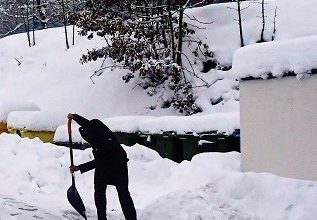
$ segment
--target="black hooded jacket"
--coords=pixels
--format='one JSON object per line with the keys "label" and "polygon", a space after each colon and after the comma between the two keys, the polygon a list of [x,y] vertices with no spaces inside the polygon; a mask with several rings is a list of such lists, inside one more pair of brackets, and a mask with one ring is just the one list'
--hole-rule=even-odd
{"label": "black hooded jacket", "polygon": [[125,151],[118,141],[116,137],[112,131],[104,124],[100,120],[96,119],[89,120],[81,116],[76,114],[72,114],[72,118],[80,125],[79,131],[81,135],[91,146],[93,150],[93,154],[95,159],[86,163],[79,165],[79,168],[82,173],[86,172],[90,170],[95,169],[95,176],[94,180],[95,184],[107,184],[116,185],[124,178],[127,173],[127,155]]}

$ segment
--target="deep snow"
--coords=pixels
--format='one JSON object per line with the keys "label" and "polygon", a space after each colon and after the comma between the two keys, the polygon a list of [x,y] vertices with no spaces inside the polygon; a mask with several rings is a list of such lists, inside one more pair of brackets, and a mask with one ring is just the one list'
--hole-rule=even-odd
{"label": "deep snow", "polygon": [[[317,211],[315,207],[317,200],[317,182],[283,178],[267,173],[240,172],[240,154],[236,152],[228,153],[206,153],[195,156],[191,162],[185,161],[179,164],[169,160],[161,158],[156,152],[140,145],[135,145],[131,147],[124,147],[128,154],[129,160],[130,189],[137,211],[140,220],[160,220],[165,219],[181,220],[240,219],[260,220],[275,219],[288,219],[315,220],[317,216]],[[0,179],[1,183],[0,204],[0,219],[32,219],[31,215],[35,214],[39,216],[51,216],[51,219],[65,219],[66,212],[69,219],[76,217],[66,199],[66,192],[71,183],[71,177],[68,170],[69,162],[69,154],[68,149],[50,144],[43,143],[37,139],[31,140],[27,138],[22,139],[16,135],[0,134]],[[93,171],[83,174],[76,174],[76,181],[77,188],[86,206],[90,219],[95,219],[95,209],[93,199]],[[114,220],[123,218],[115,189],[111,186],[107,188],[108,202],[108,211],[110,218]],[[75,164],[90,160],[92,156],[91,149],[83,151],[75,151]],[[36,213],[24,209],[36,209]],[[15,213],[22,213],[15,216],[9,216]]]}
{"label": "deep snow", "polygon": [[[0,39],[0,122],[7,121],[12,125],[29,125],[28,129],[54,129],[59,126],[58,138],[67,139],[65,125],[67,113],[72,112],[82,114],[90,118],[101,118],[113,129],[119,131],[157,131],[173,129],[180,133],[190,131],[197,132],[212,129],[229,133],[239,127],[239,83],[233,70],[228,71],[212,70],[205,74],[199,73],[201,77],[213,85],[208,88],[200,87],[195,88],[196,104],[205,111],[194,117],[184,118],[172,109],[160,109],[160,98],[169,94],[159,93],[149,97],[142,89],[132,84],[125,84],[122,79],[123,70],[106,71],[99,77],[90,77],[100,65],[100,61],[83,65],[79,65],[79,58],[87,49],[99,47],[103,42],[99,39],[88,41],[82,37],[76,36],[76,44],[68,50],[65,50],[63,28],[36,31],[36,46],[28,48],[25,33]],[[269,219],[306,220],[317,220],[317,182],[283,178],[267,173],[244,173],[240,171],[240,155],[236,153],[208,153],[197,155],[190,161],[184,161],[179,164],[162,158],[155,152],[139,145],[125,148],[129,156],[130,188],[140,220],[185,220],[236,219],[265,220]],[[0,134],[0,219],[77,219],[76,214],[67,202],[66,191],[70,185],[71,179],[68,171],[69,161],[68,149],[50,144],[45,144],[38,140],[22,139],[15,135]],[[228,3],[208,6],[186,11],[198,19],[207,22],[214,21],[203,29],[198,29],[196,33],[202,40],[207,42],[220,64],[229,66],[234,63],[234,52],[248,54],[243,52],[248,47],[240,49],[236,11],[229,8],[236,8],[236,3]],[[317,34],[316,15],[317,0],[277,0],[267,2],[265,39],[272,39],[274,10],[277,5],[276,38],[276,45],[285,45],[285,41],[294,42],[297,38],[306,39],[314,39]],[[253,3],[242,13],[245,42],[250,48],[263,46],[253,45],[259,38],[261,29],[260,4]],[[93,197],[93,171],[76,177],[78,189],[87,207],[89,216],[94,220],[95,212]],[[108,210],[110,219],[121,219],[122,215],[114,187],[108,187]],[[80,163],[92,159],[92,154],[89,150],[75,152],[75,162]],[[21,117],[22,112],[9,112],[17,111],[40,110],[39,112],[26,113],[27,117]],[[202,68],[199,63],[193,67],[198,70]],[[245,62],[255,57],[247,56]],[[243,7],[249,4],[242,2]]]}

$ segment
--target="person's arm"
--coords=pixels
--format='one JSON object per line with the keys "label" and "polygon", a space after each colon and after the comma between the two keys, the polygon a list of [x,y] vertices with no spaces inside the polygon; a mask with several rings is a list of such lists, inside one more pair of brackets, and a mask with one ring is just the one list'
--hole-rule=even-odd
{"label": "person's arm", "polygon": [[71,173],[73,173],[79,171],[82,173],[89,171],[95,168],[96,164],[95,166],[95,160],[94,160],[87,162],[78,166],[74,165],[69,167]]}
{"label": "person's arm", "polygon": [[83,173],[89,171],[93,169],[95,169],[96,165],[96,164],[95,160],[93,160],[82,164],[78,166],[78,168],[82,174]]}
{"label": "person's arm", "polygon": [[70,114],[70,117],[75,121],[81,126],[85,127],[88,126],[89,122],[89,120],[77,114]]}

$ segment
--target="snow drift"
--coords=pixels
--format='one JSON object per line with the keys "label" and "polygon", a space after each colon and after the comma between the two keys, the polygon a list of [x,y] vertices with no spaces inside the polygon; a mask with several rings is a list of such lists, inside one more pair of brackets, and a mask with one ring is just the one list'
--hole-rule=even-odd
{"label": "snow drift", "polygon": [[[283,178],[267,173],[244,173],[240,171],[240,153],[211,153],[199,154],[190,161],[184,161],[179,164],[162,158],[155,152],[138,144],[132,147],[124,147],[128,154],[129,160],[130,190],[135,203],[139,219],[144,220],[157,220],[168,219],[172,220],[197,219],[207,220],[214,219],[296,219],[315,220],[317,216],[315,205],[317,201],[317,182]],[[9,201],[5,199],[0,208],[0,218],[8,219],[9,213],[16,213],[20,205],[36,208],[39,216],[52,216],[56,219],[64,219],[63,215],[76,217],[66,198],[66,192],[71,183],[71,178],[68,170],[69,162],[69,156],[68,149],[50,144],[46,144],[37,139],[31,140],[27,138],[22,139],[16,135],[0,134],[0,164],[1,198],[9,198],[16,203],[16,210],[8,206]],[[88,216],[92,219],[96,217],[93,196],[93,171],[82,175],[76,175],[77,188],[87,208]],[[123,218],[116,192],[114,187],[109,186],[107,191],[108,199],[108,212],[111,220]],[[75,151],[75,164],[91,160],[92,156],[91,150]],[[31,212],[20,210],[22,217]],[[18,214],[16,219],[21,219]]]}

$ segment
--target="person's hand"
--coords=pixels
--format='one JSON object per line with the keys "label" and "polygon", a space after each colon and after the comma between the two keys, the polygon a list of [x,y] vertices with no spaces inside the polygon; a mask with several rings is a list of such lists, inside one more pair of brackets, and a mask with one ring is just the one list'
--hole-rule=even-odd
{"label": "person's hand", "polygon": [[79,171],[79,167],[75,165],[69,167],[71,173],[73,173],[77,171]]}
{"label": "person's hand", "polygon": [[72,114],[70,112],[67,117],[68,119],[72,119]]}

